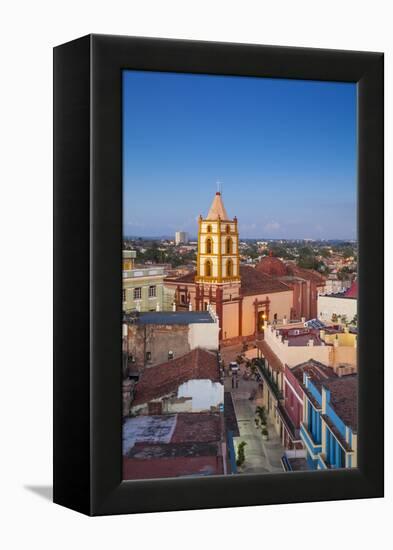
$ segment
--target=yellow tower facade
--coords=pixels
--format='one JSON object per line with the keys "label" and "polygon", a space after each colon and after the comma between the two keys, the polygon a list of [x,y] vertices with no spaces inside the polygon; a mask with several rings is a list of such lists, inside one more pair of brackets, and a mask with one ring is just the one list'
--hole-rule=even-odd
{"label": "yellow tower facade", "polygon": [[203,283],[219,283],[240,282],[239,257],[238,246],[239,248],[238,227],[237,218],[229,219],[223,203],[221,193],[217,191],[206,219],[200,216],[199,220],[198,237],[198,249],[196,282]]}

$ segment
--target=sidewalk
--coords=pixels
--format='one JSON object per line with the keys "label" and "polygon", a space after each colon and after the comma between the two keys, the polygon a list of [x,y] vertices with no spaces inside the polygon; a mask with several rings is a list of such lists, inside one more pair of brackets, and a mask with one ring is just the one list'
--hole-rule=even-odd
{"label": "sidewalk", "polygon": [[249,399],[251,393],[258,388],[258,383],[254,381],[243,380],[240,374],[238,389],[232,389],[230,375],[224,378],[225,391],[230,391],[232,395],[240,436],[234,439],[235,449],[241,441],[246,441],[245,454],[246,460],[241,469],[241,473],[271,473],[284,472],[281,463],[281,457],[284,451],[279,438],[272,425],[268,425],[269,435],[269,440],[265,442],[262,438],[261,433],[254,425],[256,402]]}

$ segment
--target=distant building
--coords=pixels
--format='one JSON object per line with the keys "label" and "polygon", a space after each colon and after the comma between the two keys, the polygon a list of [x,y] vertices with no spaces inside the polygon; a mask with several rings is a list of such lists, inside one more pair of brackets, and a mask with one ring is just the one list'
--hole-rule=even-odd
{"label": "distant building", "polygon": [[136,267],[134,262],[136,257],[136,251],[123,250],[123,264],[122,279],[123,283],[122,292],[122,307],[124,312],[139,311],[159,311],[170,308],[171,304],[165,304],[164,283],[165,272],[163,267],[158,267],[154,266],[148,267]]}
{"label": "distant building", "polygon": [[351,281],[347,280],[342,280],[338,279],[337,273],[330,273],[327,278],[325,282],[325,286],[320,289],[320,294],[331,294],[342,293],[346,291],[351,285]]}
{"label": "distant building", "polygon": [[346,323],[350,323],[357,317],[357,295],[358,291],[357,286],[357,281],[353,281],[350,287],[343,292],[334,294],[324,295],[318,295],[318,318],[325,322],[329,322],[333,320],[336,322],[342,322],[343,317]]}
{"label": "distant building", "polygon": [[307,453],[307,461],[311,469],[329,469],[357,467],[357,389],[358,382],[357,375],[353,375],[342,378],[324,380],[322,381],[310,378],[307,373],[304,373],[303,382],[304,399],[303,406],[303,419],[300,429],[300,435]]}
{"label": "distant building", "polygon": [[122,265],[122,270],[124,271],[128,271],[133,269],[135,264],[136,255],[136,251],[134,250],[123,250]]}
{"label": "distant building", "polygon": [[188,244],[189,240],[188,233],[183,231],[177,231],[175,234],[175,243],[176,245],[183,244]]}
{"label": "distant building", "polygon": [[218,320],[212,309],[205,312],[195,312],[191,311],[179,312],[158,312],[123,315],[124,338],[123,349],[128,356],[128,364],[130,372],[141,373],[145,368],[149,368],[184,355],[197,348],[202,348],[217,352],[219,344],[218,336],[219,330]]}

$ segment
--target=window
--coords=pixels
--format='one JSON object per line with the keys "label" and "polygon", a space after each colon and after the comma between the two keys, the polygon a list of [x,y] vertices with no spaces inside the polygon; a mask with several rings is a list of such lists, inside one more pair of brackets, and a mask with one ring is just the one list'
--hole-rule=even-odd
{"label": "window", "polygon": [[313,407],[308,400],[308,427],[313,439],[315,443],[320,444],[321,442],[321,421],[320,414]]}
{"label": "window", "polygon": [[205,276],[207,277],[211,277],[212,271],[212,265],[210,260],[206,260],[205,265]]}
{"label": "window", "polygon": [[186,303],[185,300],[185,295],[183,294],[180,295],[180,300],[181,304],[185,304]]}
{"label": "window", "polygon": [[226,233],[230,233],[230,225],[226,225]]}
{"label": "window", "polygon": [[212,252],[212,241],[209,237],[206,241],[206,254],[211,254]]}
{"label": "window", "polygon": [[149,297],[156,297],[157,293],[156,295],[156,286],[149,286]]}
{"label": "window", "polygon": [[133,294],[134,300],[138,300],[141,299],[142,290],[141,287],[136,287],[138,288],[134,288]]}
{"label": "window", "polygon": [[230,237],[226,239],[226,254],[232,254],[232,240]]}
{"label": "window", "polygon": [[126,296],[126,289],[122,289],[122,301],[125,302],[126,302],[127,297]]}
{"label": "window", "polygon": [[331,468],[340,468],[345,467],[345,453],[332,433],[326,427],[326,450],[325,454],[326,458],[326,462],[330,465]]}
{"label": "window", "polygon": [[233,263],[231,259],[229,259],[226,264],[226,275],[227,277],[231,277],[233,273]]}
{"label": "window", "polygon": [[211,225],[208,225],[207,228],[207,232],[210,233],[212,232],[212,228]]}
{"label": "window", "polygon": [[151,353],[152,352],[148,351],[146,353],[146,361],[149,362],[151,361]]}

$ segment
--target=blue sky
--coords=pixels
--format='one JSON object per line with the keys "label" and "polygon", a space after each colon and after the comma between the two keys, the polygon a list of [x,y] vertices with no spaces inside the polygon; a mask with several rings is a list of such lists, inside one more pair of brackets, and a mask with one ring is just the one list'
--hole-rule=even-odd
{"label": "blue sky", "polygon": [[198,214],[206,215],[217,187],[217,179],[222,182],[223,199],[229,216],[238,216],[240,237],[354,239],[356,235],[356,85],[344,83],[132,71],[123,71],[123,172],[124,202],[123,225],[125,235],[136,236],[173,235],[176,230],[184,230],[196,236]]}

